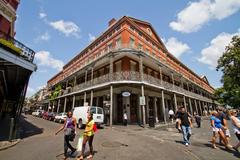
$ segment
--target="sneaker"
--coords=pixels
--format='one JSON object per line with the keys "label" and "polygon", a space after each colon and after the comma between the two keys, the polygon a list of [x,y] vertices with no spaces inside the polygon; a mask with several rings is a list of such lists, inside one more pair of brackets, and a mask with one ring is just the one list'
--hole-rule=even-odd
{"label": "sneaker", "polygon": [[185,143],[185,145],[187,148],[189,144],[187,143]]}

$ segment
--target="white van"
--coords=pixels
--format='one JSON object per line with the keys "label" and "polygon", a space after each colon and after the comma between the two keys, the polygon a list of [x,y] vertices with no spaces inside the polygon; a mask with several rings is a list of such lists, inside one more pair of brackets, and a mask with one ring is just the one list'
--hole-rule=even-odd
{"label": "white van", "polygon": [[103,124],[104,120],[104,116],[103,109],[101,107],[93,106],[78,106],[80,107],[75,107],[73,110],[73,117],[75,117],[76,118],[78,127],[81,128],[85,125],[86,125],[87,119],[87,114],[89,111],[91,111],[89,112],[93,114],[93,119],[98,126],[101,126],[99,125]]}

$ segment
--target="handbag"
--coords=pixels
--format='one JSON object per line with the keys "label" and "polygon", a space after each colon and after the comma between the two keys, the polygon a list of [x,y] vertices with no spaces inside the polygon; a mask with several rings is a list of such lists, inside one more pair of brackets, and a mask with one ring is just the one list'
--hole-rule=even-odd
{"label": "handbag", "polygon": [[97,126],[95,122],[93,126],[93,131],[96,132],[97,132],[98,128],[97,130]]}

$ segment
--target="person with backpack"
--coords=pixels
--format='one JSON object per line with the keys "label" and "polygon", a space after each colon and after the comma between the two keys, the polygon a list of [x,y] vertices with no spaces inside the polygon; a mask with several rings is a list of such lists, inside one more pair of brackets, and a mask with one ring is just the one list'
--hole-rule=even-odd
{"label": "person with backpack", "polygon": [[96,125],[93,119],[93,115],[92,113],[88,113],[88,120],[86,124],[85,130],[83,135],[83,139],[82,148],[81,154],[78,160],[83,160],[85,150],[86,146],[87,141],[88,142],[90,150],[90,154],[87,158],[87,159],[91,159],[93,156],[93,146],[94,132],[96,132]]}

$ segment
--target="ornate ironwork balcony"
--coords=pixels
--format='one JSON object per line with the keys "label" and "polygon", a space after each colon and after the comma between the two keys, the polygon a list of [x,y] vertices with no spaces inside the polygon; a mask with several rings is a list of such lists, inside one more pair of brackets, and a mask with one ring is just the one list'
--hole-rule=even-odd
{"label": "ornate ironwork balcony", "polygon": [[6,34],[1,31],[0,32],[0,46],[12,53],[20,57],[25,60],[30,61],[28,62],[33,62],[35,54],[35,52],[31,49],[26,46],[22,43],[13,38]]}

